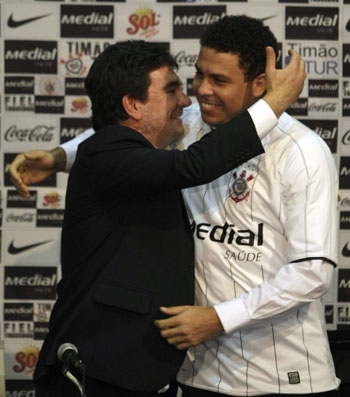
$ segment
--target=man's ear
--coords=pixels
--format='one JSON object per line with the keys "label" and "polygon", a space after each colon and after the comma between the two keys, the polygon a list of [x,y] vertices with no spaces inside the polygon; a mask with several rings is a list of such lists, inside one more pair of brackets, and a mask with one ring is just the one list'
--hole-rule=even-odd
{"label": "man's ear", "polygon": [[264,95],[266,88],[266,80],[265,73],[262,73],[256,77],[253,81],[253,86],[252,88],[254,97],[259,98],[260,98]]}
{"label": "man's ear", "polygon": [[129,116],[130,117],[136,120],[140,120],[142,115],[141,108],[141,101],[137,99],[131,97],[127,95],[125,95],[122,99],[122,104],[126,112]]}

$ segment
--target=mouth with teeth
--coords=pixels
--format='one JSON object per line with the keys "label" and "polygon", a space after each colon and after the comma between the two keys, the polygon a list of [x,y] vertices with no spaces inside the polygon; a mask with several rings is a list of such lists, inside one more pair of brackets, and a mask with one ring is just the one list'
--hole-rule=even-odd
{"label": "mouth with teeth", "polygon": [[202,109],[209,110],[219,106],[220,105],[208,103],[202,102],[200,102],[200,105]]}

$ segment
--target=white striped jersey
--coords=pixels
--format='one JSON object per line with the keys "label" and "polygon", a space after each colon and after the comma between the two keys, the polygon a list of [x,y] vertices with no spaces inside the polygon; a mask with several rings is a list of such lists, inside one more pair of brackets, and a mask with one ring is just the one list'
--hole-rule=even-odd
{"label": "white striped jersey", "polygon": [[[332,156],[327,146],[316,134],[287,114],[283,114],[278,125],[263,141],[265,153],[242,165],[209,184],[185,190],[184,195],[193,227],[196,253],[196,305],[216,305],[219,314],[220,303],[232,300],[222,311],[231,316],[235,325],[214,339],[190,349],[178,377],[180,383],[229,395],[248,396],[275,393],[317,393],[337,388],[340,382],[336,377],[326,334],[323,305],[320,299],[314,299],[322,283],[308,267],[332,268],[328,263],[337,263],[337,213],[336,209],[337,191],[337,176]],[[202,122],[198,104],[185,109],[183,119],[187,134],[181,145],[186,147],[209,131],[209,126]],[[245,296],[250,296],[249,308],[253,312],[248,321],[241,319],[238,308]],[[273,290],[276,274],[280,274],[277,288],[276,307],[284,307],[274,312],[274,294],[269,295],[264,306],[262,297],[267,289]],[[295,304],[299,294],[293,295],[293,286],[305,294],[299,298],[303,303],[310,298],[310,303]],[[258,310],[254,316],[255,304]]]}

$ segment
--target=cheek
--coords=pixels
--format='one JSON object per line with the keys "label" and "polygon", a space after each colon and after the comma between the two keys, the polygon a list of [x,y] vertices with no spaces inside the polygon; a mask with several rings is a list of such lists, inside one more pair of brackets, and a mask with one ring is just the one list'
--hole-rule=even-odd
{"label": "cheek", "polygon": [[195,94],[198,89],[200,85],[201,80],[197,77],[194,77],[192,84],[192,89]]}

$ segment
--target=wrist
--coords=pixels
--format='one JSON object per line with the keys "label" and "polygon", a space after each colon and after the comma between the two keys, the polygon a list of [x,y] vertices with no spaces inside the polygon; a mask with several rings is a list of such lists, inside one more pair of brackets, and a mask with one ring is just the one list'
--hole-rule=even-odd
{"label": "wrist", "polygon": [[208,307],[208,308],[211,312],[211,316],[212,320],[211,321],[216,334],[221,332],[224,331],[224,328],[218,315],[214,307]]}
{"label": "wrist", "polygon": [[60,171],[64,171],[66,167],[67,159],[66,152],[60,147],[56,147],[50,151],[50,153],[53,157],[53,167],[52,167],[56,172]]}
{"label": "wrist", "polygon": [[268,92],[264,95],[263,99],[270,107],[275,114],[278,119],[286,109],[286,107],[283,107],[283,102],[273,94],[272,94]]}

